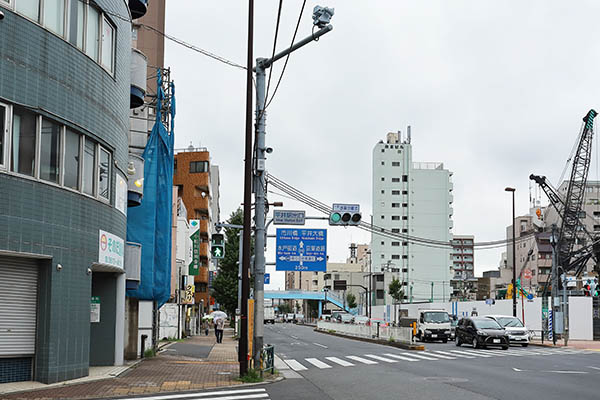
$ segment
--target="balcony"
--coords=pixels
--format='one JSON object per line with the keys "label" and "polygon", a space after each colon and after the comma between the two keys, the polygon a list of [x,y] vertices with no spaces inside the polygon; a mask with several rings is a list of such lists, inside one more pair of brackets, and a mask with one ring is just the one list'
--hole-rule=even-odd
{"label": "balcony", "polygon": [[132,47],[131,52],[130,77],[131,86],[130,93],[130,108],[137,108],[143,106],[146,92],[147,70],[147,57],[140,51]]}
{"label": "balcony", "polygon": [[126,242],[125,249],[125,260],[124,267],[126,275],[126,289],[137,289],[140,282],[141,274],[141,255],[142,245],[138,243],[130,242]]}
{"label": "balcony", "polygon": [[143,194],[143,190],[144,184],[143,180],[144,174],[144,159],[137,155],[129,153],[129,164],[127,169],[128,175],[128,207],[133,207],[141,205]]}
{"label": "balcony", "polygon": [[132,15],[132,19],[137,19],[142,17],[146,14],[148,6],[148,0],[129,0],[129,7]]}

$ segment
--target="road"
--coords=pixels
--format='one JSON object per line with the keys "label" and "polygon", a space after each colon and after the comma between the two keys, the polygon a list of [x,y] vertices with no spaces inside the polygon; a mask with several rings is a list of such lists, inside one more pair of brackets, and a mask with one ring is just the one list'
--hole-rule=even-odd
{"label": "road", "polygon": [[271,399],[445,399],[560,399],[570,398],[583,399],[599,399],[600,395],[597,382],[600,378],[600,352],[536,347],[512,347],[508,350],[494,349],[474,349],[467,345],[456,347],[454,343],[427,343],[425,352],[411,351],[318,333],[310,327],[291,324],[276,324],[265,327],[265,343],[274,344],[277,355],[285,362],[277,367],[288,379],[265,387]]}

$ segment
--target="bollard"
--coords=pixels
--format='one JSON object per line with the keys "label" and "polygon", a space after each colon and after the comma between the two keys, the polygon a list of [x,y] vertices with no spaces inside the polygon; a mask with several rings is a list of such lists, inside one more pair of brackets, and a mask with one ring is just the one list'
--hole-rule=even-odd
{"label": "bollard", "polygon": [[141,335],[141,358],[144,358],[145,348],[145,342],[148,336],[149,335]]}

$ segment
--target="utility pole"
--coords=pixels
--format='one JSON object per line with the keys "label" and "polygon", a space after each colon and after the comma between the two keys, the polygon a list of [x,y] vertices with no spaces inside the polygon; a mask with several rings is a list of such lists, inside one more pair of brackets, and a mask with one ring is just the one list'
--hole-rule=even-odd
{"label": "utility pole", "polygon": [[248,369],[248,310],[250,254],[251,216],[252,148],[253,135],[252,124],[252,107],[253,79],[252,75],[253,53],[253,22],[254,0],[249,0],[248,25],[248,34],[246,78],[246,113],[245,136],[244,184],[244,214],[243,247],[239,250],[243,252],[242,263],[242,282],[240,320],[240,334],[238,350],[239,371],[240,377],[246,376]]}
{"label": "utility pole", "polygon": [[[262,352],[264,337],[264,291],[265,253],[266,232],[265,228],[266,222],[265,206],[267,202],[265,190],[266,153],[270,153],[272,149],[266,147],[265,140],[266,133],[265,129],[266,81],[266,71],[275,62],[332,30],[334,28],[328,24],[334,10],[316,6],[313,12],[313,20],[320,29],[316,32],[285,50],[276,54],[271,59],[257,58],[255,67],[256,77],[256,160],[254,167],[255,211],[255,269],[254,292],[255,304],[253,357],[255,368],[260,365],[260,357]],[[252,73],[251,59],[249,59],[248,73]],[[302,277],[300,272],[300,286]]]}
{"label": "utility pole", "polygon": [[552,336],[553,344],[556,345],[556,308],[554,304],[555,300],[558,294],[558,264],[557,239],[556,224],[552,224],[551,244],[553,252],[552,253],[552,281],[551,300],[549,308],[552,312],[551,314],[552,320]]}

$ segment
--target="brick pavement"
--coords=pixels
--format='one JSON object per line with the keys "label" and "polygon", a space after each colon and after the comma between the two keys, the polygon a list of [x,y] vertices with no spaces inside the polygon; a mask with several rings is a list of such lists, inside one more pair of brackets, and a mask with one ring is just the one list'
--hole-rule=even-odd
{"label": "brick pavement", "polygon": [[[567,348],[571,348],[582,349],[600,351],[600,341],[575,340],[569,340]],[[553,347],[552,341],[546,340],[542,344],[541,340],[535,340],[531,341],[531,345],[542,346]],[[557,340],[556,347],[563,347],[563,340]]]}
{"label": "brick pavement", "polygon": [[216,344],[214,335],[202,336],[196,336],[186,339],[184,343],[195,344],[203,346],[212,345],[212,349],[207,358],[203,359],[190,357],[183,355],[172,356],[168,351],[160,352],[157,356],[145,360],[118,377],[85,383],[67,385],[45,389],[3,395],[3,399],[10,400],[22,399],[33,400],[75,399],[100,398],[145,394],[191,390],[197,390],[242,384],[237,379],[239,371],[239,365],[237,361],[237,342],[232,338],[233,330],[226,330],[222,344]]}

